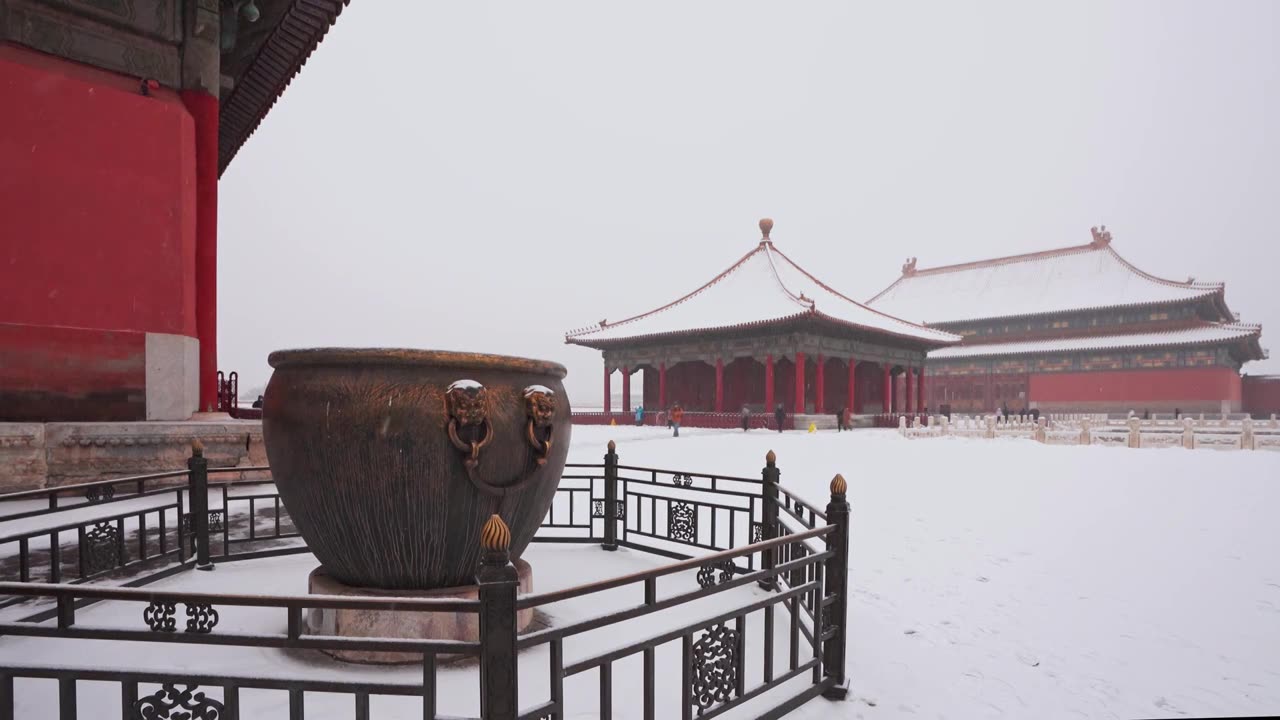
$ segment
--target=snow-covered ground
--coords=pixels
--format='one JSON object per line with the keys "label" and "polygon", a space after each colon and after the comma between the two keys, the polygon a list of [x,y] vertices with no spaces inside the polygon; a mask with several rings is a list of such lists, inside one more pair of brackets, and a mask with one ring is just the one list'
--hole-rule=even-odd
{"label": "snow-covered ground", "polygon": [[[844,704],[815,700],[794,714],[802,718],[1103,718],[1253,715],[1280,712],[1280,469],[1280,454],[1047,446],[1026,440],[904,439],[889,431],[790,433],[684,430],[677,440],[662,428],[575,427],[570,462],[598,463],[609,438],[616,440],[622,463],[757,477],[767,449],[776,450],[784,484],[818,505],[825,505],[828,481],[838,471],[847,479],[853,512],[851,575],[850,700]],[[130,655],[130,666],[317,675],[414,683],[414,671],[335,666],[275,651],[149,644]],[[163,581],[164,587],[240,592],[303,592],[302,580],[314,561],[307,555],[221,566],[216,573],[193,573]],[[631,572],[666,561],[637,552],[605,554],[592,547],[534,546],[530,551],[540,591],[584,581],[583,574]],[[0,661],[56,664],[114,662],[121,650],[83,641],[0,638]],[[635,658],[615,666],[615,718],[639,717],[637,666]],[[651,620],[566,646],[568,661],[654,633]],[[545,697],[545,647],[521,655],[521,705],[525,708]],[[548,607],[553,621],[593,615],[636,600],[619,588],[606,597]],[[442,698],[441,711],[473,713],[474,671],[459,667],[440,679],[442,688],[458,688],[457,696]],[[78,623],[138,626],[138,607],[108,602],[77,613]],[[595,672],[587,672],[567,684],[580,718],[595,716]],[[237,616],[224,614],[228,628],[280,633],[284,619],[270,614]],[[659,652],[659,696],[672,697],[679,682],[678,651]],[[349,704],[327,708],[320,697],[308,699],[308,717],[347,717]],[[414,715],[414,701],[382,698],[391,717]],[[707,609],[681,608],[662,622],[689,622]],[[664,586],[661,595],[694,587],[691,573]],[[50,708],[20,685],[17,692],[28,708]],[[750,706],[728,717],[753,717]],[[51,700],[55,689],[46,683],[42,696]]]}
{"label": "snow-covered ground", "polygon": [[827,703],[812,703],[796,716],[882,719],[923,717],[1106,718],[1254,715],[1280,711],[1280,453],[1209,453],[1183,450],[1045,446],[1028,440],[903,439],[890,430],[815,434],[686,430],[675,440],[662,428],[574,427],[572,458],[594,458],[609,437],[617,441],[622,463],[757,474],[768,449],[776,450],[783,483],[814,501],[822,500],[834,472],[847,478],[852,512],[850,643],[851,700],[834,713]]}

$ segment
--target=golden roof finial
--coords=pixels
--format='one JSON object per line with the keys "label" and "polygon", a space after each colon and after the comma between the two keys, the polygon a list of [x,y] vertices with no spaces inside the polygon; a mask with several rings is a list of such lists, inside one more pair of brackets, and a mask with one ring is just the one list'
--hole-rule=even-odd
{"label": "golden roof finial", "polygon": [[830,492],[833,494],[837,494],[844,495],[847,491],[847,483],[841,474],[836,474],[830,484]]}
{"label": "golden roof finial", "polygon": [[193,455],[199,456],[203,456],[204,446],[201,440],[197,437],[192,439],[191,444],[191,448]]}
{"label": "golden roof finial", "polygon": [[498,514],[493,514],[485,523],[480,534],[480,543],[483,550],[490,551],[504,551],[509,548],[511,537],[509,528]]}
{"label": "golden roof finial", "polygon": [[776,455],[773,450],[769,450],[766,455],[766,462],[769,464],[774,464],[776,461]]}
{"label": "golden roof finial", "polygon": [[610,453],[614,453],[616,450],[616,445],[615,441],[611,439],[607,444],[607,448]]}
{"label": "golden roof finial", "polygon": [[773,220],[769,218],[764,218],[759,221],[759,227],[762,233],[762,241],[770,241],[770,233],[773,227]]}

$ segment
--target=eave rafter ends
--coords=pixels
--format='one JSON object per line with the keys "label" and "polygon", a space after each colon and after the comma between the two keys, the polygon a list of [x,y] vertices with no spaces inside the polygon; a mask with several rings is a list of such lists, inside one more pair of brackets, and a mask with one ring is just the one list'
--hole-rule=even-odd
{"label": "eave rafter ends", "polygon": [[241,147],[260,125],[263,119],[301,70],[350,0],[291,0],[288,9],[259,49],[254,59],[240,77],[234,79],[230,93],[220,102],[219,145],[219,176],[224,172]]}
{"label": "eave rafter ends", "polygon": [[1261,326],[1254,324],[1231,324],[1205,323],[1200,326],[1165,332],[1124,334],[1117,335],[965,345],[933,351],[928,355],[931,361],[957,361],[987,359],[1002,357],[1022,357],[1083,352],[1126,352],[1211,346],[1224,346],[1240,350],[1245,359],[1260,359],[1265,355],[1260,346]]}

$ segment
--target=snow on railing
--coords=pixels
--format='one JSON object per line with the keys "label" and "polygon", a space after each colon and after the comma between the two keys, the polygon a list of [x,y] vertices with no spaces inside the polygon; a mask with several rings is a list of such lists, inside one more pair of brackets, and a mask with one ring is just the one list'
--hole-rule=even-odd
{"label": "snow on railing", "polygon": [[1280,451],[1280,422],[1274,414],[1267,421],[1255,421],[1246,416],[1235,422],[1228,415],[1212,421],[1183,417],[1175,421],[1165,418],[1146,420],[1133,416],[1118,422],[1103,415],[1089,414],[1075,415],[1051,414],[1040,418],[984,416],[931,416],[909,422],[906,416],[899,418],[898,432],[906,438],[921,438],[951,436],[988,439],[1003,438],[1029,439],[1048,445],[1094,445],[1139,448],[1166,448]]}

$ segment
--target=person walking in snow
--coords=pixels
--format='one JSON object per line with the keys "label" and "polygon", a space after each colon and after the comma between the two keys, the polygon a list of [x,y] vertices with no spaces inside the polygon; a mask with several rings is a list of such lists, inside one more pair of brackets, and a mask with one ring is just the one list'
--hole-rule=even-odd
{"label": "person walking in snow", "polygon": [[672,407],[670,417],[673,430],[673,437],[678,437],[680,426],[683,416],[683,409],[678,403]]}
{"label": "person walking in snow", "polygon": [[635,411],[634,416],[636,426],[642,426],[644,418],[644,409],[642,404],[638,405]]}
{"label": "person walking in snow", "polygon": [[846,408],[841,407],[837,414],[837,428],[838,432],[846,430]]}
{"label": "person walking in snow", "polygon": [[778,403],[774,412],[774,414],[777,430],[779,433],[783,432],[783,425],[785,420],[786,414],[781,403]]}
{"label": "person walking in snow", "polygon": [[741,424],[744,432],[749,430],[750,420],[750,411],[748,405],[743,405],[741,413]]}

